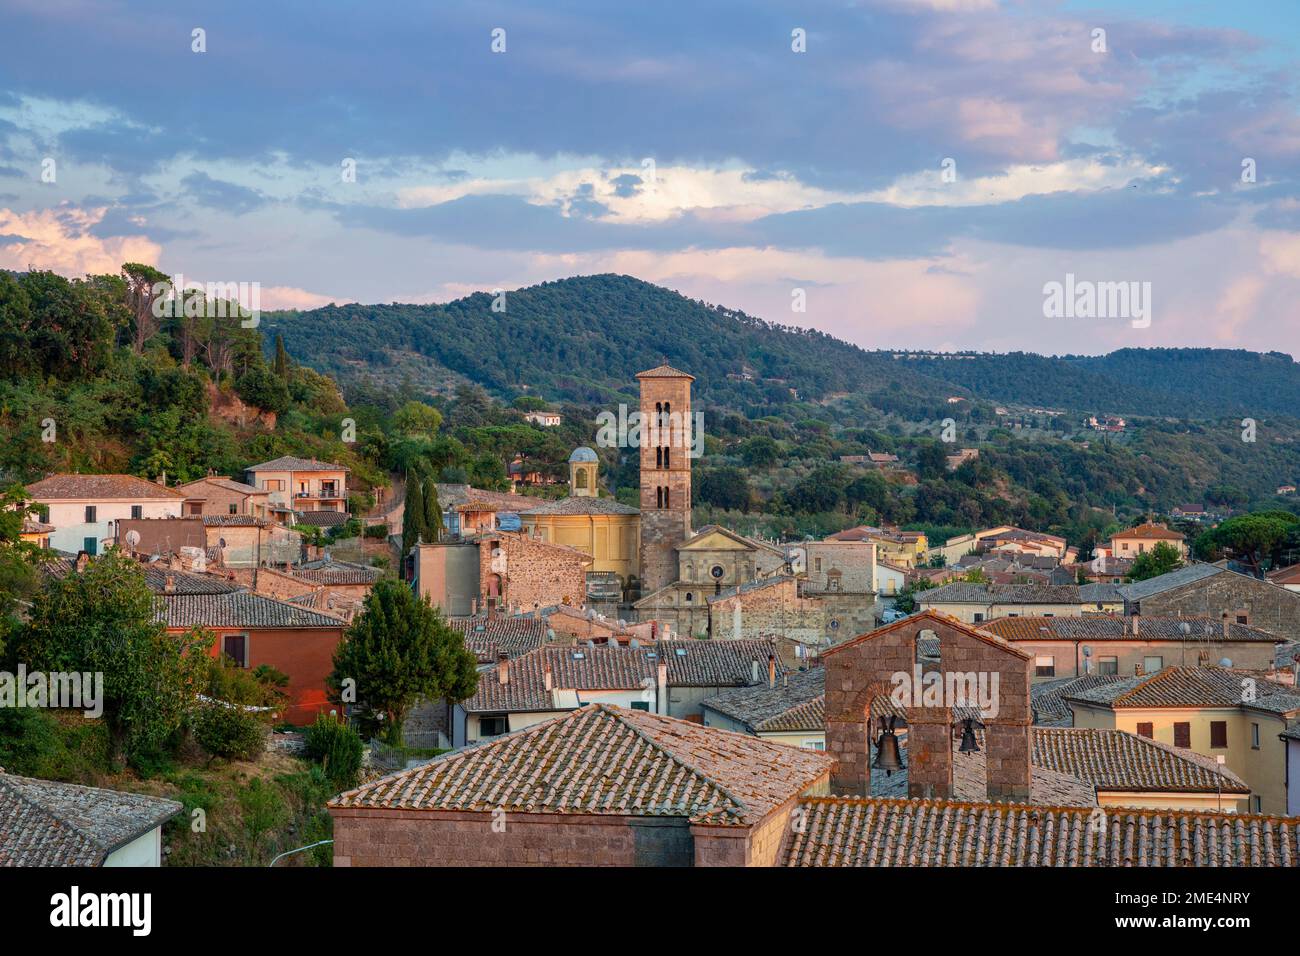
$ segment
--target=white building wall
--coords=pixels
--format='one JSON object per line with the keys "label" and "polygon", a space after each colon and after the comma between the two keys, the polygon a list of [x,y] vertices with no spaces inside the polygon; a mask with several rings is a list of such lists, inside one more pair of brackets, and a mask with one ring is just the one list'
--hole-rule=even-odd
{"label": "white building wall", "polygon": [[128,844],[109,854],[103,865],[107,867],[157,867],[161,865],[161,827],[156,827]]}
{"label": "white building wall", "polygon": [[[181,517],[183,498],[162,500],[154,499],[105,501],[84,501],[46,503],[49,511],[48,523],[56,528],[50,535],[50,548],[76,554],[85,548],[84,539],[94,537],[97,543],[96,552],[102,554],[106,545],[113,538],[118,520],[132,518],[132,506],[141,506],[141,518]],[[85,522],[85,508],[93,505],[96,509],[96,522],[90,523]]]}

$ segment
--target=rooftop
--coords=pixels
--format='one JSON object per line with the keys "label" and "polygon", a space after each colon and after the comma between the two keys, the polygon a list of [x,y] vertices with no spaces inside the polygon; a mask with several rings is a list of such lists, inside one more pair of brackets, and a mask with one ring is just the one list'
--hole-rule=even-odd
{"label": "rooftop", "polygon": [[475,655],[478,661],[485,664],[495,662],[502,652],[512,659],[539,648],[547,641],[547,622],[527,617],[495,617],[479,616],[471,617],[448,618],[448,624],[462,634],[466,649]]}
{"label": "rooftop", "polygon": [[1069,727],[1073,725],[1073,713],[1065,699],[1070,695],[1103,684],[1115,683],[1126,679],[1118,675],[1089,674],[1075,677],[1063,677],[1036,682],[1031,687],[1031,708],[1035,724],[1046,726],[1064,726]]}
{"label": "rooftop", "polygon": [[1256,673],[1213,666],[1202,667],[1168,666],[1155,673],[1072,691],[1065,699],[1117,708],[1222,708],[1242,706],[1282,713],[1300,710],[1300,696],[1294,687],[1263,678]]}
{"label": "rooftop", "polygon": [[315,612],[293,604],[245,591],[233,593],[178,594],[157,598],[158,614],[168,628],[214,627],[219,628],[343,628],[343,623],[339,619]]}
{"label": "rooftop", "polygon": [[349,471],[347,467],[340,464],[286,455],[266,462],[251,466],[245,470],[250,472],[267,471]]}
{"label": "rooftop", "polygon": [[635,376],[637,379],[650,378],[684,378],[693,381],[694,377],[671,366],[666,361],[662,364],[654,368],[639,373]]}
{"label": "rooftop", "polygon": [[1122,585],[1119,591],[1127,601],[1139,601],[1143,598],[1205,579],[1214,575],[1229,572],[1212,564],[1194,563],[1186,566],[1143,581]]}
{"label": "rooftop", "polygon": [[1148,522],[1114,534],[1111,538],[1137,538],[1153,540],[1183,541],[1185,537],[1182,533],[1171,529],[1164,525]]}
{"label": "rooftop", "polygon": [[620,503],[614,498],[590,496],[571,496],[555,500],[531,499],[539,504],[527,506],[519,511],[520,515],[584,515],[589,514],[632,515],[639,514],[639,509]]}
{"label": "rooftop", "polygon": [[773,688],[763,684],[723,692],[702,702],[703,706],[739,722],[753,734],[782,732],[823,731],[825,724],[825,670],[821,667],[785,674]]}
{"label": "rooftop", "polygon": [[55,474],[26,486],[27,495],[37,501],[76,500],[151,499],[180,501],[187,497],[183,492],[137,476],[122,474]]}
{"label": "rooftop", "polygon": [[349,562],[325,559],[306,563],[292,572],[295,577],[316,583],[329,585],[372,584],[380,578],[381,569]]}
{"label": "rooftop", "polygon": [[917,593],[917,602],[928,605],[937,603],[1016,604],[1077,604],[1083,602],[1078,585],[1015,584],[978,584],[967,582],[953,582],[937,588]]}
{"label": "rooftop", "polygon": [[1094,866],[1300,866],[1300,818],[1183,811],[1104,809],[1103,826],[1094,825],[1096,809],[948,801],[832,798],[804,798],[802,825],[792,836],[783,854],[785,866]]}
{"label": "rooftop", "polygon": [[350,516],[345,512],[324,510],[316,511],[295,511],[294,523],[320,527],[331,527],[344,525]]}
{"label": "rooftop", "polygon": [[727,826],[751,825],[828,773],[833,761],[829,756],[639,711],[594,703],[571,713],[442,757],[339,795],[328,804],[332,808],[392,808],[424,810],[619,815],[687,818],[693,822]]}
{"label": "rooftop", "polygon": [[[1090,614],[1077,617],[1003,617],[984,622],[981,627],[1012,641],[1043,640],[1084,641],[1195,641],[1276,643],[1278,638],[1269,632],[1254,626],[1230,623],[1225,637],[1223,620],[1207,617],[1118,617],[1100,614]],[[1132,633],[1135,625],[1138,633]]]}
{"label": "rooftop", "polygon": [[170,819],[184,808],[179,802],[117,791],[0,773],[0,866],[94,866],[102,864],[108,855]]}

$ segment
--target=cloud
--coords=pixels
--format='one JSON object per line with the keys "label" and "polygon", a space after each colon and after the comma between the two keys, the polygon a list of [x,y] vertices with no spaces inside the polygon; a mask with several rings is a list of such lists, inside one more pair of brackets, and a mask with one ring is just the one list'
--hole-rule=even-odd
{"label": "cloud", "polygon": [[190,198],[200,206],[225,210],[238,215],[260,208],[268,202],[267,197],[257,190],[229,182],[212,178],[205,172],[197,171],[181,179],[181,184],[187,191]]}
{"label": "cloud", "polygon": [[102,208],[83,209],[62,204],[56,209],[19,213],[7,208],[0,208],[0,250],[0,267],[15,270],[37,269],[52,270],[71,277],[103,273],[116,273],[124,262],[158,263],[162,247],[143,236],[96,237],[91,230],[103,217],[106,210]]}

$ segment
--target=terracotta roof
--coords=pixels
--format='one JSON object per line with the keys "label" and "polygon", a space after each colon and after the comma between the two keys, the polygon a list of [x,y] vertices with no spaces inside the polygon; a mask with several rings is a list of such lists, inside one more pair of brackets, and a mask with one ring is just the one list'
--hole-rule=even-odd
{"label": "terracotta roof", "polygon": [[445,510],[453,510],[472,500],[484,510],[516,512],[525,512],[536,502],[545,500],[536,497],[481,490],[467,484],[435,483],[439,506]]}
{"label": "terracotta roof", "polygon": [[[1222,620],[1208,617],[1116,617],[1099,614],[1087,614],[1076,617],[1039,617],[1031,616],[996,618],[983,623],[982,628],[1012,641],[1054,640],[1069,641],[1214,641],[1276,643],[1278,638],[1269,632],[1253,626],[1229,623],[1227,638],[1223,634]],[[1132,634],[1135,622],[1138,629],[1137,635]]]}
{"label": "terracotta roof", "polygon": [[1300,584],[1300,562],[1284,568],[1275,570],[1267,574],[1267,580],[1273,583],[1281,585],[1294,584]]}
{"label": "terracotta roof", "polygon": [[244,586],[213,574],[201,574],[178,570],[170,570],[165,565],[146,565],[142,567],[146,584],[155,594],[162,595],[167,593],[167,584],[170,577],[173,589],[171,593],[184,595],[227,594],[247,590]]}
{"label": "terracotta roof", "polygon": [[1118,675],[1089,674],[1075,677],[1064,677],[1035,682],[1031,687],[1031,707],[1034,723],[1040,725],[1069,727],[1073,725],[1073,712],[1064,698],[1070,695],[1103,684],[1115,683],[1127,679]]}
{"label": "terracotta roof", "polygon": [[[1114,708],[1220,708],[1242,706],[1284,713],[1300,709],[1300,698],[1295,687],[1266,679],[1257,673],[1214,666],[1200,667],[1168,666],[1155,673],[1072,692],[1066,699],[1101,704]],[[1252,692],[1255,699],[1245,700]]]}
{"label": "terracotta roof", "polygon": [[1092,784],[1100,791],[1206,793],[1249,793],[1250,789],[1241,778],[1209,757],[1120,730],[1071,728],[1039,728],[1032,731],[1034,766],[1068,774]]}
{"label": "terracotta roof", "polygon": [[177,487],[184,489],[189,489],[199,485],[211,485],[247,496],[252,495],[269,495],[267,491],[228,477],[220,476],[210,476],[181,484]]}
{"label": "terracotta roof", "polygon": [[0,866],[98,866],[108,855],[165,822],[184,809],[180,802],[141,795],[0,773]]}
{"label": "terracotta roof", "polygon": [[266,471],[350,471],[345,465],[291,456],[282,456],[272,460],[248,467],[246,471],[252,472]]}
{"label": "terracotta roof", "polygon": [[535,620],[529,617],[478,617],[448,618],[448,624],[463,635],[465,648],[473,653],[480,663],[494,663],[502,652],[509,657],[515,658],[541,647],[547,641],[547,625],[545,621]]}
{"label": "terracotta roof", "polygon": [[332,808],[396,808],[420,810],[594,814],[687,818],[694,822],[728,826],[751,825],[822,777],[833,764],[830,757],[662,716],[597,703],[458,752],[339,795],[328,804]]}
{"label": "terracotta roof", "polygon": [[381,575],[380,569],[355,563],[331,560],[321,560],[307,563],[292,572],[293,576],[311,582],[330,585],[361,584],[373,584]]}
{"label": "terracotta roof", "polygon": [[742,723],[753,734],[781,732],[825,731],[825,670],[819,667],[806,671],[790,673],[779,680],[773,689],[764,684],[724,692],[702,702],[702,706]]}
{"label": "terracotta roof", "polygon": [[782,861],[788,866],[1300,866],[1300,818],[1183,811],[1150,811],[1108,808],[1098,809],[942,801],[829,798],[804,798],[800,826],[791,836]]}
{"label": "terracotta roof", "polygon": [[205,527],[269,527],[272,523],[264,519],[257,518],[256,516],[243,514],[214,514],[200,516]]}
{"label": "terracotta roof", "polygon": [[1112,535],[1112,539],[1119,538],[1136,538],[1156,540],[1184,540],[1185,536],[1181,533],[1164,526],[1148,522],[1123,531],[1117,532]]}
{"label": "terracotta roof", "polygon": [[570,496],[561,499],[548,501],[541,499],[531,499],[540,503],[535,506],[531,506],[519,511],[520,515],[631,515],[640,514],[638,509],[621,503],[614,499],[591,496]]}
{"label": "terracotta roof", "polygon": [[30,517],[23,517],[22,523],[21,534],[42,534],[56,530],[54,525],[45,523]]}
{"label": "terracotta roof", "polygon": [[71,500],[153,499],[182,500],[187,496],[182,492],[136,476],[123,474],[55,474],[26,486],[28,496],[38,501]]}
{"label": "terracotta roof", "polygon": [[759,663],[760,680],[766,681],[768,656],[775,653],[775,643],[760,639],[718,640],[679,639],[662,641],[633,648],[612,643],[593,646],[548,645],[526,653],[510,661],[507,684],[501,684],[495,667],[481,673],[477,693],[462,704],[467,713],[542,712],[562,709],[545,689],[545,671],[549,664],[554,690],[588,691],[603,690],[635,690],[656,686],[658,663],[666,663],[669,687],[748,686],[752,680],[754,661]]}
{"label": "terracotta roof", "polygon": [[343,628],[340,619],[305,609],[293,604],[245,591],[235,593],[207,594],[181,594],[156,598],[158,616],[169,628],[211,627],[222,628]]}
{"label": "terracotta roof", "polygon": [[926,620],[958,630],[967,635],[1015,656],[1030,660],[1033,655],[997,635],[960,621],[953,617],[934,610],[925,610],[908,616],[890,624],[842,642],[822,651],[821,655],[823,659],[839,652],[848,647],[853,646],[882,634]]}
{"label": "terracotta roof", "polygon": [[319,527],[333,527],[345,524],[350,516],[345,512],[320,510],[318,511],[295,511],[294,518],[295,523]]}
{"label": "terracotta roof", "polygon": [[1126,601],[1139,601],[1143,598],[1192,583],[1219,574],[1231,572],[1212,564],[1194,563],[1181,568],[1138,582],[1122,585],[1120,591]]}
{"label": "terracotta roof", "polygon": [[686,373],[672,367],[665,362],[659,366],[639,373],[634,377],[638,379],[649,378],[684,378],[693,381],[694,377]]}

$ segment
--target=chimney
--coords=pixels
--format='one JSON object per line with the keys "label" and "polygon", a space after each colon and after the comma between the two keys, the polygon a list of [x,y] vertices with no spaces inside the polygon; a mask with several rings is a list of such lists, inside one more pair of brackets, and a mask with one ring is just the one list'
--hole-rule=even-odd
{"label": "chimney", "polygon": [[758,660],[755,659],[751,661],[751,676],[750,681],[751,685],[756,685],[759,683],[760,667]]}
{"label": "chimney", "polygon": [[544,671],[543,675],[545,692],[549,693],[553,690],[553,677],[551,665],[549,660],[547,660],[544,665]]}
{"label": "chimney", "polygon": [[657,686],[656,701],[656,713],[667,715],[668,709],[667,674],[667,666],[666,662],[660,661],[657,666],[656,679]]}
{"label": "chimney", "polygon": [[165,576],[164,585],[164,593],[169,594],[175,594],[176,586],[175,574],[169,573]]}
{"label": "chimney", "polygon": [[768,684],[769,688],[774,688],[776,681],[776,658],[774,654],[770,653],[768,657]]}
{"label": "chimney", "polygon": [[1131,616],[1131,633],[1134,638],[1139,637],[1140,616],[1136,613]]}
{"label": "chimney", "polygon": [[497,660],[497,675],[499,684],[505,687],[509,682],[509,659],[507,654],[499,653]]}
{"label": "chimney", "polygon": [[1225,640],[1229,638],[1230,624],[1228,612],[1224,611],[1221,615],[1221,629],[1222,635]]}

